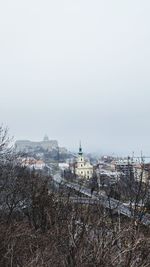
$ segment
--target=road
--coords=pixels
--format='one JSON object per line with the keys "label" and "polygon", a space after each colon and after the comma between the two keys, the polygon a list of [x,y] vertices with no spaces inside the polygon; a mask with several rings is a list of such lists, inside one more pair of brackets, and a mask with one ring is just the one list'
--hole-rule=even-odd
{"label": "road", "polygon": [[[90,204],[95,204],[99,203],[105,207],[106,208],[114,210],[119,214],[121,214],[130,218],[134,217],[130,209],[130,208],[123,203],[113,198],[108,198],[105,193],[104,191],[100,191],[99,194],[97,192],[93,192],[92,196],[91,194],[91,190],[85,187],[79,185],[75,183],[69,182],[65,180],[61,177],[60,173],[59,172],[55,174],[53,178],[55,182],[65,185],[68,188],[73,189],[83,194],[89,198],[80,197],[74,198],[73,197],[74,200],[73,201],[77,203]],[[142,216],[141,223],[145,225],[150,225],[150,214],[146,214]]]}

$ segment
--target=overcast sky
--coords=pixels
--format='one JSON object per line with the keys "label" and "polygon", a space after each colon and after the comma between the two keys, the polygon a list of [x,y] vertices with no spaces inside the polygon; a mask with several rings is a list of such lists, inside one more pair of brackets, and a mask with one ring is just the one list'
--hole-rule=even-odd
{"label": "overcast sky", "polygon": [[16,0],[5,0],[0,3],[0,121],[9,127],[11,135],[14,135],[15,139],[22,139],[41,140],[46,132],[50,139],[57,139],[63,145],[70,149],[77,150],[79,141],[81,139],[85,151],[98,151],[104,153],[119,153],[128,154],[134,151],[138,154],[142,149],[144,154],[150,155],[150,31],[150,0],[143,0],[92,0],[28,0],[24,1]]}

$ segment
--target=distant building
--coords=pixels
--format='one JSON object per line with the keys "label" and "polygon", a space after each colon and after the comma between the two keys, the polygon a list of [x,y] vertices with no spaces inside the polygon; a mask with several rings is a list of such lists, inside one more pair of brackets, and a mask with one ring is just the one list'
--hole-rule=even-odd
{"label": "distant building", "polygon": [[129,159],[127,160],[122,160],[116,161],[115,167],[116,171],[123,174],[127,176],[132,176],[130,175],[134,176],[134,167],[133,169],[134,165],[133,162]]}
{"label": "distant building", "polygon": [[134,172],[135,178],[137,181],[141,181],[145,183],[149,183],[150,185],[150,163],[147,163],[139,164],[138,163],[134,165]]}
{"label": "distant building", "polygon": [[150,163],[139,163],[130,159],[126,160],[123,160],[117,161],[115,165],[116,171],[125,175],[129,177],[130,176],[132,175],[136,181],[142,181],[144,183],[150,183]]}
{"label": "distant building", "polygon": [[69,169],[69,164],[64,162],[65,163],[60,163],[58,164],[61,171],[62,170],[63,171]]}
{"label": "distant building", "polygon": [[83,155],[82,148],[80,144],[78,156],[75,167],[75,174],[81,177],[84,177],[88,179],[88,178],[92,178],[93,174],[93,166],[89,163],[91,162],[86,161]]}
{"label": "distant building", "polygon": [[21,165],[24,167],[27,167],[31,169],[39,170],[43,170],[46,166],[45,162],[41,160],[37,160],[34,158],[28,157],[26,158],[20,158]]}
{"label": "distant building", "polygon": [[38,150],[42,149],[45,150],[50,151],[58,149],[58,142],[55,140],[49,140],[48,136],[45,136],[43,140],[44,141],[37,142],[26,140],[20,140],[16,141],[15,146],[17,152],[26,152],[24,153],[35,152],[33,151]]}

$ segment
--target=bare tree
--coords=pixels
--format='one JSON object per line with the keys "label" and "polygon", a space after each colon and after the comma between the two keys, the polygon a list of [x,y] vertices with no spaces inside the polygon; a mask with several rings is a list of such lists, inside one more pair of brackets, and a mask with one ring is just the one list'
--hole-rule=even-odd
{"label": "bare tree", "polygon": [[[99,202],[92,203],[89,199],[84,205],[80,199],[80,195],[77,203],[73,201],[75,192],[68,192],[64,187],[61,191],[54,192],[50,190],[48,178],[38,174],[20,166],[16,161],[16,157],[12,154],[8,161],[6,161],[9,150],[9,143],[5,131],[1,131],[3,136],[1,143],[2,159],[0,169],[0,233],[0,266],[7,267],[47,267],[51,266],[58,267],[96,267],[100,266],[105,267],[148,267],[150,260],[150,229],[141,224],[135,225],[135,219],[138,214],[138,204],[135,205],[136,211],[131,219],[125,217],[111,212],[111,207],[106,208]],[[144,202],[149,198],[147,192],[148,188],[142,181],[137,184],[133,182],[132,187],[128,192],[123,188],[118,184],[114,190],[119,190],[130,197],[137,204],[142,198]],[[115,195],[114,192],[108,191],[108,199]]]}

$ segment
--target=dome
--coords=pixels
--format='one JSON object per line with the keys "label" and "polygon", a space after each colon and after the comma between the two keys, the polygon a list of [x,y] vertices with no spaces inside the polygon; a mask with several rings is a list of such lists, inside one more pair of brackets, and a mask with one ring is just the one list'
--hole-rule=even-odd
{"label": "dome", "polygon": [[49,141],[49,139],[47,135],[45,135],[43,139],[44,143],[45,142]]}

